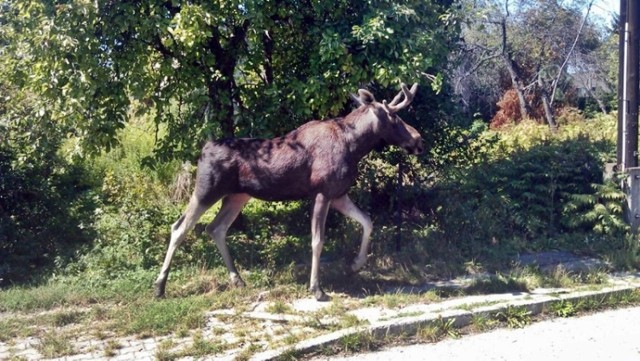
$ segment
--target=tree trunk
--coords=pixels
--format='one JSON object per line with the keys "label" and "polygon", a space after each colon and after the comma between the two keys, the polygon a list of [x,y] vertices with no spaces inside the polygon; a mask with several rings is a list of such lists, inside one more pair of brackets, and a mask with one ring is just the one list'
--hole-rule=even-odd
{"label": "tree trunk", "polygon": [[219,81],[210,82],[208,94],[210,107],[211,105],[214,111],[213,118],[219,123],[222,136],[226,138],[230,138],[234,136],[234,117],[233,94],[233,83],[229,80],[224,79]]}
{"label": "tree trunk", "polygon": [[520,107],[520,111],[522,118],[530,118],[530,113],[529,106],[526,100],[524,93],[524,85],[515,64],[508,54],[503,54],[502,58],[505,65],[510,75],[512,82],[513,87],[517,94],[519,102]]}
{"label": "tree trunk", "polygon": [[608,112],[604,103],[601,98],[596,95],[589,87],[585,86],[585,89],[587,93],[591,98],[595,100],[599,108],[603,114],[608,114]]}
{"label": "tree trunk", "polygon": [[[529,107],[524,94],[524,84],[523,84],[517,67],[508,49],[507,36],[506,17],[504,17],[503,17],[500,23],[502,39],[502,59],[511,77],[513,87],[517,94],[520,107],[520,113],[522,118],[529,118],[530,114]],[[509,14],[508,4],[508,0],[505,4],[505,8],[506,16]]]}
{"label": "tree trunk", "polygon": [[543,106],[545,114],[545,118],[550,127],[551,131],[555,133],[558,129],[558,125],[555,118],[547,90],[541,75],[539,71],[537,81],[540,88],[540,92],[543,103]]}
{"label": "tree trunk", "polygon": [[215,58],[216,65],[216,69],[220,74],[214,79],[211,73],[208,89],[209,104],[213,106],[214,118],[218,121],[223,137],[233,137],[235,132],[234,115],[234,103],[239,97],[236,96],[236,88],[234,78],[237,64],[246,46],[246,36],[250,21],[246,19],[240,24],[232,27],[231,35],[224,39],[219,27],[212,27],[212,35],[208,42],[208,49]]}

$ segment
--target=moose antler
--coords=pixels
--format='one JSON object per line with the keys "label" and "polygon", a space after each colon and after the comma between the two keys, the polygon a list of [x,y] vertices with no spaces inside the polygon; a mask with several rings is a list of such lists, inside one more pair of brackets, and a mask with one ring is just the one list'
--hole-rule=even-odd
{"label": "moose antler", "polygon": [[[392,103],[387,103],[385,99],[383,102],[383,106],[388,113],[396,113],[410,105],[417,91],[418,84],[415,82],[409,90],[405,83],[401,83],[401,92],[397,94],[391,102]],[[402,96],[404,94],[404,100],[398,104]]]}

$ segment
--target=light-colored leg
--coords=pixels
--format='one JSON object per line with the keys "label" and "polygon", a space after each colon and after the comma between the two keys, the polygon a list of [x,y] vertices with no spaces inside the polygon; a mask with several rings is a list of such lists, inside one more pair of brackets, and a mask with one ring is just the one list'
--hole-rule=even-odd
{"label": "light-colored leg", "polygon": [[246,285],[238,273],[230,254],[227,244],[225,240],[227,232],[230,226],[240,213],[244,205],[252,198],[247,194],[233,194],[223,197],[221,209],[214,219],[206,228],[207,233],[212,237],[230,273],[230,278],[232,286],[242,287]]}
{"label": "light-colored leg", "polygon": [[311,219],[312,243],[312,260],[310,282],[310,290],[314,295],[318,301],[326,301],[330,299],[322,290],[320,286],[319,275],[319,271],[320,257],[324,241],[324,236],[325,226],[328,209],[330,204],[330,200],[320,193],[316,197],[313,209],[313,213]]}
{"label": "light-colored leg", "polygon": [[155,295],[159,298],[164,296],[165,288],[169,273],[172,259],[176,250],[184,239],[187,233],[191,230],[202,215],[210,206],[201,204],[194,195],[192,196],[184,214],[172,226],[170,243],[158,278],[155,282]]}
{"label": "light-colored leg", "polygon": [[356,221],[362,225],[363,231],[359,253],[351,267],[354,272],[356,272],[362,268],[366,263],[372,229],[373,225],[370,217],[356,206],[346,194],[345,195],[331,202],[331,206],[346,216]]}

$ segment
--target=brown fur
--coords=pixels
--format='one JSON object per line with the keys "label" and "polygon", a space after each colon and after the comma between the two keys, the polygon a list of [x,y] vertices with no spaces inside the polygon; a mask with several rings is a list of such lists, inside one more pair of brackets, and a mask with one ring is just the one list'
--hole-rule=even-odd
{"label": "brown fur", "polygon": [[[397,116],[396,112],[409,105],[415,93],[417,84],[410,90],[403,85],[401,93],[390,103],[377,103],[370,92],[361,89],[357,99],[361,105],[345,117],[319,121],[311,121],[281,137],[270,139],[241,138],[210,141],[204,145],[198,164],[195,190],[186,213],[173,225],[171,244],[160,275],[156,283],[156,295],[163,295],[170,262],[175,249],[203,212],[219,200],[223,198],[223,206],[218,217],[207,228],[216,242],[230,271],[234,283],[243,284],[232,262],[224,240],[228,228],[244,205],[251,197],[271,201],[292,200],[306,198],[315,198],[313,223],[314,253],[311,288],[319,299],[324,298],[317,277],[317,263],[324,236],[324,223],[328,206],[334,201],[334,208],[361,222],[365,228],[370,228],[370,221],[345,195],[357,178],[357,166],[359,161],[374,148],[387,144],[399,146],[414,154],[421,153],[423,146],[419,133]],[[369,239],[367,234],[363,240],[357,268],[364,264]],[[406,99],[400,103],[401,95]]]}

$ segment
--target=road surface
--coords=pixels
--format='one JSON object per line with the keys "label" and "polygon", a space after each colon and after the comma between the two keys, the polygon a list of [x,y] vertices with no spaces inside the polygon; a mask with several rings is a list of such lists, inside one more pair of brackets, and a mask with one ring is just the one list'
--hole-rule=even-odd
{"label": "road surface", "polygon": [[559,318],[532,324],[522,329],[501,329],[482,334],[464,336],[458,339],[448,339],[435,344],[424,344],[396,347],[371,353],[365,353],[347,357],[319,357],[313,360],[370,361],[384,361],[393,360],[410,361],[414,360],[473,361],[497,361],[501,360],[528,361],[568,360],[589,361],[640,361],[640,307],[606,311],[580,317],[566,318]]}

